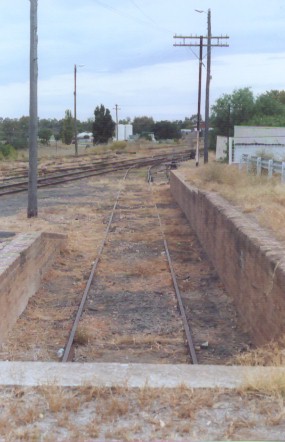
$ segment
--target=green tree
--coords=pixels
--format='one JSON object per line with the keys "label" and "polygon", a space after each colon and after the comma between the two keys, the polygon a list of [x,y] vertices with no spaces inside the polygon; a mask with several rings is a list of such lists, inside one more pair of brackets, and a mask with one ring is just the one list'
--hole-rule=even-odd
{"label": "green tree", "polygon": [[109,109],[105,108],[102,104],[99,106],[97,106],[94,112],[95,118],[93,125],[93,130],[94,144],[106,143],[114,136],[115,123],[112,119],[112,117]]}
{"label": "green tree", "polygon": [[42,144],[48,145],[49,143],[49,141],[52,135],[52,130],[47,128],[44,128],[39,130],[38,135]]}
{"label": "green tree", "polygon": [[279,115],[283,113],[285,108],[283,102],[279,101],[278,96],[276,93],[278,91],[272,91],[264,93],[258,96],[255,103],[255,114],[260,115],[268,115],[272,116],[275,115]]}
{"label": "green tree", "polygon": [[124,119],[120,119],[119,121],[119,124],[131,124],[131,119],[132,118],[128,117]]}
{"label": "green tree", "polygon": [[154,132],[154,121],[152,117],[143,116],[141,117],[135,117],[133,121],[133,130],[134,134],[143,134],[150,133]]}
{"label": "green tree", "polygon": [[154,124],[154,134],[156,139],[178,139],[181,137],[180,133],[180,129],[176,122],[166,121],[159,121]]}
{"label": "green tree", "polygon": [[74,123],[71,111],[70,110],[66,110],[65,113],[65,117],[63,121],[62,128],[62,132],[61,134],[63,143],[67,144],[67,145],[71,144],[73,138],[74,132]]}
{"label": "green tree", "polygon": [[211,124],[215,131],[218,135],[231,136],[233,135],[234,125],[246,124],[253,116],[255,112],[255,100],[252,91],[248,88],[242,88],[234,91],[232,94],[225,94],[220,98],[216,102],[212,108],[211,120]]}

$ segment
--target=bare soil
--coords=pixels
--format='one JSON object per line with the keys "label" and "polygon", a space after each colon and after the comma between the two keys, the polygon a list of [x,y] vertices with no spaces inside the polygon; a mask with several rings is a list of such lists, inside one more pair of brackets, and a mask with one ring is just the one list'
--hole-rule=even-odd
{"label": "bare soil", "polygon": [[[137,171],[127,181],[109,239],[92,288],[92,297],[88,300],[75,351],[77,360],[87,360],[89,345],[95,335],[97,345],[94,349],[93,360],[129,360],[179,363],[188,359],[182,327],[175,303],[174,295],[154,208],[156,201],[197,349],[200,363],[228,363],[233,355],[240,354],[250,345],[250,339],[242,329],[229,296],[225,292],[214,270],[182,213],[173,201],[163,174],[155,178],[152,194],[145,180],[146,172]],[[167,441],[268,440],[285,441],[285,426],[284,397],[283,392],[191,390],[185,388],[152,390],[146,387],[140,390],[130,390],[126,385],[115,389],[61,388],[49,385],[39,388],[0,388],[0,441],[100,441],[104,440],[145,441]],[[0,199],[0,230],[16,232],[41,230],[67,233],[67,245],[45,278],[39,291],[31,300],[27,308],[1,349],[1,360],[58,360],[57,351],[64,346],[93,262],[101,243],[122,175],[114,174],[105,178],[94,178],[39,191],[39,215],[37,219],[26,219],[26,196],[22,194]],[[209,345],[202,349],[200,345],[207,341]],[[2,237],[2,244],[10,239]]]}
{"label": "bare soil", "polygon": [[131,391],[127,387],[98,389],[86,388],[61,389],[48,385],[37,389],[27,388],[6,388],[0,390],[1,403],[0,410],[0,441],[81,442],[94,441],[178,441],[182,442],[209,441],[284,441],[285,427],[283,398],[250,393],[206,390],[189,390],[182,386],[177,389],[158,390],[146,388]]}
{"label": "bare soil", "polygon": [[[226,364],[235,355],[250,347],[250,339],[240,325],[233,305],[185,218],[172,198],[164,175],[152,185],[152,192],[146,180],[146,170],[133,170],[125,182],[108,238],[91,289],[84,313],[77,332],[74,361],[117,362],[182,363],[191,363],[187,350],[184,333],[164,248],[163,240],[155,205],[158,209],[189,322],[193,335],[199,363],[210,364]],[[122,174],[115,174],[110,178],[102,180],[94,179],[49,190],[41,191],[41,211],[37,225],[68,234],[67,246],[44,279],[41,289],[30,301],[27,308],[1,348],[0,355],[1,360],[58,360],[58,349],[64,348],[94,260],[97,255],[118,189],[121,184]],[[18,217],[24,217],[22,211],[15,216],[15,224]]]}

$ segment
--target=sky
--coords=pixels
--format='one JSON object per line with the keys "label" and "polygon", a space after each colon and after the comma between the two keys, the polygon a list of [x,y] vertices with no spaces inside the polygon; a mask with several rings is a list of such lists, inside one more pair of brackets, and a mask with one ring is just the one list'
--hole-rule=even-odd
{"label": "sky", "polygon": [[[174,47],[174,35],[207,35],[207,10],[211,10],[212,35],[229,36],[229,47],[212,48],[212,53],[210,105],[213,105],[218,98],[239,88],[251,87],[255,96],[272,89],[285,90],[285,45],[284,40],[285,0],[74,0],[38,0],[38,113],[40,118],[64,118],[65,109],[74,110],[74,66],[77,65],[77,118],[82,121],[93,118],[95,107],[102,104],[109,109],[115,120],[115,104],[119,106],[119,119],[146,115],[158,120],[180,120],[197,113],[199,63],[198,58],[199,48]],[[0,117],[18,118],[29,113],[29,59],[30,37],[30,0],[0,0]],[[205,57],[202,75],[202,115],[204,115],[206,67]],[[205,47],[203,56],[207,57]]]}

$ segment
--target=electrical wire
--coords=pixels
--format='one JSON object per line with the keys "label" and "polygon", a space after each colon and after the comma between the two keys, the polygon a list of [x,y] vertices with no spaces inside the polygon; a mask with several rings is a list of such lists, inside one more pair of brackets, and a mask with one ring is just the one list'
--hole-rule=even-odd
{"label": "electrical wire", "polygon": [[136,9],[140,11],[144,18],[140,18],[138,17],[121,10],[101,0],[94,0],[97,4],[101,6],[101,7],[113,12],[125,18],[127,18],[140,24],[150,26],[156,29],[165,32],[173,32],[163,27],[159,24],[156,22],[144,12],[142,8],[135,3],[134,0],[130,0],[133,5]]}

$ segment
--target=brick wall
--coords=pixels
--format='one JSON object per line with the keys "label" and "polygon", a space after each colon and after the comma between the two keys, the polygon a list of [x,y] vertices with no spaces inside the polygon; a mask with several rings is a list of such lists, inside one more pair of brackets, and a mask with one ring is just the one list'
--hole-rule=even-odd
{"label": "brick wall", "polygon": [[244,215],[217,194],[201,191],[185,183],[179,175],[179,170],[171,173],[170,182],[172,194],[186,216],[222,280],[229,295],[233,298],[242,323],[250,333],[255,344],[262,344],[276,338],[285,332],[285,254],[284,249],[280,243],[272,238],[269,233],[255,222]]}

